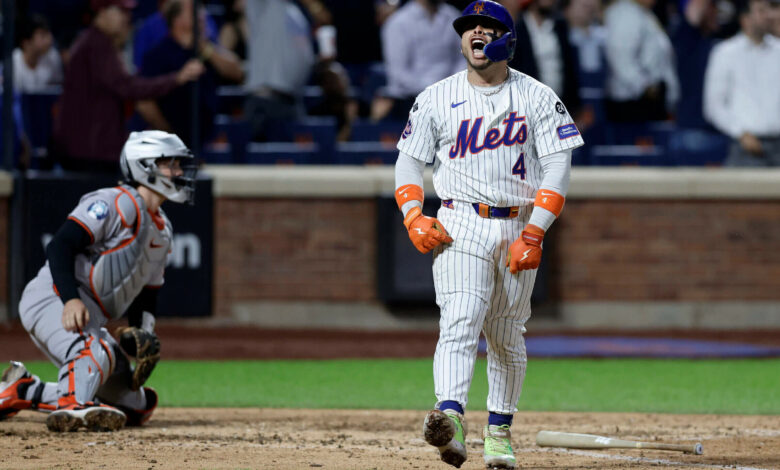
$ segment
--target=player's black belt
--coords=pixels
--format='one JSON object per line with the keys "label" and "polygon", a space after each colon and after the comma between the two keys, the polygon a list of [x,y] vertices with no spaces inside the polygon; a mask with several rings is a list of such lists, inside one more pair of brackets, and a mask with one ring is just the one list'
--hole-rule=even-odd
{"label": "player's black belt", "polygon": [[[520,208],[519,206],[505,207],[494,207],[481,203],[471,203],[472,206],[478,215],[484,218],[514,218],[518,216]],[[453,200],[449,199],[441,201],[443,206],[452,209],[454,209]]]}

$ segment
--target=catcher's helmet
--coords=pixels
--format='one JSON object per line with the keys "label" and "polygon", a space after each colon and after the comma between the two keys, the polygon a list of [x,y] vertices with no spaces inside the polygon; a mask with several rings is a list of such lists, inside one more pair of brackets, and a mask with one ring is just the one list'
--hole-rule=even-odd
{"label": "catcher's helmet", "polygon": [[[156,130],[132,132],[123,147],[120,158],[120,166],[124,177],[128,182],[143,185],[161,194],[171,201],[182,203],[187,202],[191,204],[194,202],[195,178],[197,171],[193,155],[179,137],[174,134]],[[182,174],[171,177],[164,176],[157,167],[156,160],[162,158],[171,158],[178,159],[181,165]]]}
{"label": "catcher's helmet", "polygon": [[505,60],[511,60],[514,54],[516,42],[516,34],[513,20],[509,12],[501,4],[488,0],[479,0],[473,2],[464,9],[460,17],[454,19],[453,26],[457,33],[462,36],[465,31],[471,28],[481,19],[488,25],[507,32],[499,38],[493,35],[493,40],[483,48],[487,58],[493,62],[499,62]]}

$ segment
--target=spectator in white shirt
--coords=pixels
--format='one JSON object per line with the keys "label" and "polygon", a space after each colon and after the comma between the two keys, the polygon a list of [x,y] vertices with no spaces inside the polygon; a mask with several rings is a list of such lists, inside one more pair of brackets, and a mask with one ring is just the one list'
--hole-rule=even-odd
{"label": "spectator in white shirt", "polygon": [[774,0],[771,2],[770,13],[771,23],[770,30],[771,34],[780,39],[780,0]]}
{"label": "spectator in white shirt", "polygon": [[458,10],[440,0],[411,0],[389,17],[383,25],[381,31],[382,47],[387,78],[387,85],[382,97],[375,100],[372,112],[372,118],[379,119],[386,117],[401,121],[405,120],[416,96],[428,86],[461,70],[464,66],[460,50],[460,40],[457,34],[453,34],[452,23],[460,15]]}
{"label": "spectator in white shirt", "polygon": [[607,31],[606,46],[606,54],[608,69],[606,86],[607,98],[605,109],[609,120],[617,122],[631,122],[666,119],[679,97],[679,83],[676,75],[674,54],[669,37],[652,11],[655,0],[619,0],[606,9],[605,15],[605,26]]}
{"label": "spectator in white shirt", "polygon": [[42,17],[35,15],[22,21],[18,37],[18,47],[13,52],[14,87],[18,91],[24,93],[38,92],[52,85],[61,84],[63,77],[62,64],[59,53],[53,45],[53,38],[47,23]]}
{"label": "spectator in white shirt", "polygon": [[769,3],[765,0],[748,0],[739,6],[741,33],[719,44],[713,49],[705,75],[704,94],[704,113],[706,118],[720,131],[734,139],[725,164],[735,166],[780,166],[780,40],[770,35]]}

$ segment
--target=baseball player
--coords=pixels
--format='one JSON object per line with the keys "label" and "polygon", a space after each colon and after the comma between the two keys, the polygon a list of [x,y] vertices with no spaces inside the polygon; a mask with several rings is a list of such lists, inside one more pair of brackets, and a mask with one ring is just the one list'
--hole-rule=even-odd
{"label": "baseball player", "polygon": [[[47,247],[47,261],[36,277],[27,284],[19,304],[21,322],[35,343],[59,369],[57,383],[46,383],[29,373],[21,363],[13,361],[0,380],[0,419],[9,418],[25,408],[50,412],[45,422],[49,430],[57,432],[74,431],[81,427],[99,431],[114,431],[125,425],[141,425],[150,418],[158,400],[155,390],[142,386],[159,358],[159,343],[153,331],[157,291],[162,285],[167,256],[171,252],[172,226],[160,206],[167,199],[180,203],[193,201],[196,169],[191,152],[176,135],[160,131],[133,132],[122,148],[120,163],[125,182],[116,187],[101,189],[84,195]],[[130,327],[118,328],[118,342],[103,328],[108,320],[119,318],[127,310]],[[128,356],[136,359],[135,368],[131,367]]]}
{"label": "baseball player", "polygon": [[[435,408],[424,419],[424,440],[438,448],[443,461],[458,468],[467,459],[465,410],[481,331],[487,339],[489,392],[487,402],[489,421],[484,430],[484,461],[488,468],[515,468],[516,462],[511,445],[510,428],[526,371],[525,324],[530,315],[530,297],[541,256],[543,236],[562,210],[569,183],[571,150],[584,144],[580,133],[563,104],[547,86],[506,66],[515,49],[516,38],[512,18],[504,7],[492,1],[474,1],[452,24],[461,38],[461,49],[467,63],[467,69],[432,85],[418,95],[398,144],[395,196],[413,245],[423,254],[433,250],[433,272],[437,303],[441,309],[440,334],[434,358]],[[424,165],[432,163],[434,189],[443,202],[435,218],[422,215]]]}

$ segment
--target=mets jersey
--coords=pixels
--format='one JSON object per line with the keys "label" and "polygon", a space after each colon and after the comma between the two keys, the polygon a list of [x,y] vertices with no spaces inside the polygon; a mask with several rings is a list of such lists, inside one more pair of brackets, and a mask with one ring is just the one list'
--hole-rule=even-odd
{"label": "mets jersey", "polygon": [[409,119],[397,146],[399,150],[417,159],[434,164],[433,173],[434,188],[439,198],[482,203],[496,207],[532,205],[543,176],[539,159],[551,154],[582,146],[584,142],[573,120],[560,100],[550,88],[531,77],[509,68],[506,81],[496,87],[481,89],[470,84],[467,79],[467,71],[460,72],[432,85],[419,94],[411,110]]}

